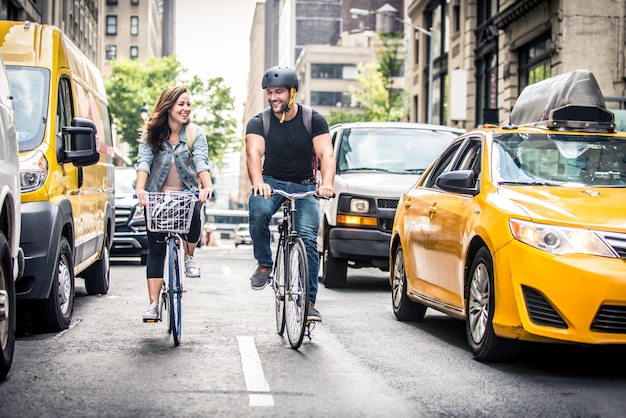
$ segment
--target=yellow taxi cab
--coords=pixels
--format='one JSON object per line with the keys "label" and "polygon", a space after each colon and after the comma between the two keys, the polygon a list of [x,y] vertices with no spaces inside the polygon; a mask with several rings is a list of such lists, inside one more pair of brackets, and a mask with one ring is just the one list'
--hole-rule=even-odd
{"label": "yellow taxi cab", "polygon": [[390,248],[390,280],[394,315],[401,321],[422,321],[427,309],[431,308],[465,321],[469,347],[475,359],[485,362],[511,360],[519,353],[520,341],[589,344],[626,344],[626,133],[616,132],[613,113],[607,110],[599,87],[592,73],[585,70],[575,70],[528,86],[521,93],[507,123],[502,126],[486,126],[460,136],[439,155],[416,184],[402,195],[395,217]]}

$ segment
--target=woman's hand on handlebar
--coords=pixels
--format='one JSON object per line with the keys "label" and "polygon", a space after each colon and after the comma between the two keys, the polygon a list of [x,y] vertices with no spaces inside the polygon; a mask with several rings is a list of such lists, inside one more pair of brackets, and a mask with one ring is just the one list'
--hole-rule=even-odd
{"label": "woman's hand on handlebar", "polygon": [[198,192],[198,200],[202,203],[204,203],[212,197],[214,191],[213,187],[204,187],[206,188],[201,188]]}
{"label": "woman's hand on handlebar", "polygon": [[141,205],[145,207],[147,205],[148,201],[148,193],[142,188],[137,188],[135,191],[135,195],[138,201]]}

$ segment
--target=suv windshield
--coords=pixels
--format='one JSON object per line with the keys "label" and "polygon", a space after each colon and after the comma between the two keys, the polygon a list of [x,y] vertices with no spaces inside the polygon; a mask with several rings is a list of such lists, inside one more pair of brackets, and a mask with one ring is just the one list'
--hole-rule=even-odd
{"label": "suv windshield", "polygon": [[500,184],[523,184],[562,185],[576,187],[624,187],[626,176],[626,139],[596,135],[522,134],[501,135],[494,142],[493,179]]}
{"label": "suv windshield", "polygon": [[421,174],[441,151],[458,134],[451,132],[445,131],[398,128],[354,128],[344,130],[338,152],[337,165],[337,172],[364,170],[371,170],[410,174]]}
{"label": "suv windshield", "polygon": [[49,84],[50,74],[47,69],[27,67],[7,66],[7,72],[11,93],[14,99],[15,122],[20,152],[31,150],[38,146],[42,142],[46,123],[46,118],[48,107]]}

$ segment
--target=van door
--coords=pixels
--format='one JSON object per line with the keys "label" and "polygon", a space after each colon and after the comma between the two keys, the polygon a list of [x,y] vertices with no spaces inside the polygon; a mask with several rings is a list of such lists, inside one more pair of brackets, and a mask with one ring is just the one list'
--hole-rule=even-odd
{"label": "van door", "polygon": [[[75,249],[74,258],[74,264],[83,257],[79,240],[84,235],[83,230],[82,212],[80,200],[80,190],[79,186],[82,168],[77,167],[73,164],[64,164],[61,172],[63,176],[63,183],[65,186],[65,195],[71,204],[74,222],[74,245]],[[56,117],[57,120],[56,129],[57,142],[64,140],[61,131],[64,126],[70,126],[74,115],[74,109],[73,98],[70,79],[68,75],[64,73],[59,80]],[[56,196],[63,198],[63,193],[51,193],[52,196]]]}

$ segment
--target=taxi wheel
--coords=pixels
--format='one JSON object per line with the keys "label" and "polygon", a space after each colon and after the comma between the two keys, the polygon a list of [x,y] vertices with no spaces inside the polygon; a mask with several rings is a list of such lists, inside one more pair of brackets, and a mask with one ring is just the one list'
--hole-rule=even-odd
{"label": "taxi wheel", "polygon": [[425,305],[411,301],[407,295],[407,281],[402,247],[399,245],[395,252],[394,256],[392,269],[393,273],[392,280],[392,303],[393,311],[397,319],[401,321],[420,321],[424,318],[427,308]]}
{"label": "taxi wheel", "polygon": [[493,264],[489,250],[485,247],[481,247],[476,254],[471,265],[469,284],[466,288],[466,331],[468,342],[475,359],[479,361],[489,362],[506,361],[515,357],[519,351],[519,341],[498,337],[495,333],[493,327],[493,319],[495,306]]}

